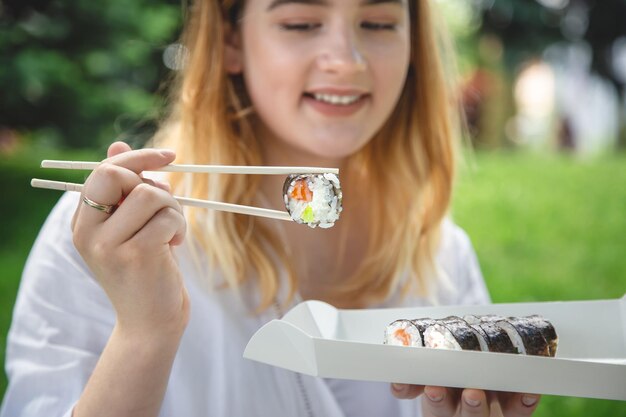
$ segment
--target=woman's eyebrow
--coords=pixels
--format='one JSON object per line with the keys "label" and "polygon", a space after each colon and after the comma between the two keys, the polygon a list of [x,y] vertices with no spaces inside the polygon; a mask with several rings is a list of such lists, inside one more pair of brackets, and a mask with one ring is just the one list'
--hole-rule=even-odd
{"label": "woman's eyebrow", "polygon": [[268,6],[267,11],[270,11],[282,5],[295,3],[299,4],[316,5],[327,5],[329,4],[327,0],[273,0],[271,4]]}
{"label": "woman's eyebrow", "polygon": [[[330,3],[326,0],[273,0],[271,4],[268,6],[267,11],[270,11],[280,6],[287,4],[291,4],[295,3],[300,4],[315,5],[326,6]],[[399,5],[403,4],[404,0],[364,0],[360,3],[363,5],[372,5],[386,3],[399,4]]]}
{"label": "woman's eyebrow", "polygon": [[362,5],[371,5],[387,3],[402,5],[404,2],[404,0],[364,0],[363,2],[362,0]]}

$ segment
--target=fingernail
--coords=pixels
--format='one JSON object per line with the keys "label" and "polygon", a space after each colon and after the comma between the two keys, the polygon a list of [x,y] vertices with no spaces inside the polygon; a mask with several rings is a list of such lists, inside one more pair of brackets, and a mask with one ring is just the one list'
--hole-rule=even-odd
{"label": "fingernail", "polygon": [[477,407],[481,404],[480,400],[466,397],[465,396],[464,400],[466,403],[468,405],[472,407]]}
{"label": "fingernail", "polygon": [[538,400],[538,398],[537,396],[529,395],[523,395],[521,400],[522,402],[525,406],[530,407],[536,404]]}
{"label": "fingernail", "polygon": [[394,392],[399,393],[400,393],[405,390],[405,386],[400,384],[392,383],[391,385]]}
{"label": "fingernail", "polygon": [[168,149],[161,149],[160,152],[162,156],[170,158],[174,156],[175,154],[176,153],[172,150]]}
{"label": "fingernail", "polygon": [[439,392],[440,393],[435,392],[435,393],[427,391],[425,391],[426,396],[428,397],[430,401],[437,402],[439,402],[443,400],[443,395]]}

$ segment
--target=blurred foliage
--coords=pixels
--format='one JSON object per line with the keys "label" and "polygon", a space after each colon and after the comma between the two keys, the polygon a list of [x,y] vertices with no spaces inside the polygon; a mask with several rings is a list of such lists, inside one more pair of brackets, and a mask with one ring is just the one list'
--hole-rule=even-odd
{"label": "blurred foliage", "polygon": [[[156,94],[169,71],[163,64],[162,56],[165,47],[176,39],[180,28],[182,2],[178,0],[149,0],[95,2],[86,0],[4,0],[0,7],[0,109],[0,129],[9,129],[21,139],[25,137],[54,146],[77,147],[99,147],[123,135],[140,144],[153,132],[155,119],[162,106],[162,95]],[[484,45],[478,40],[486,35],[499,39],[503,49],[506,71],[511,72],[528,57],[540,55],[543,48],[554,41],[587,42],[593,49],[593,70],[610,80],[624,93],[624,80],[616,76],[611,60],[611,49],[615,40],[626,35],[626,0],[440,0],[461,51],[461,67],[466,70],[485,63]]]}
{"label": "blurred foliage", "polygon": [[[622,102],[616,110],[620,113],[616,135],[617,150],[626,148],[626,0],[439,0],[447,22],[453,33],[459,54],[460,69],[463,76],[462,95],[472,141],[475,146],[489,149],[520,146],[509,122],[516,113],[513,92],[515,79],[528,64],[535,63],[547,56],[547,51],[564,50],[574,47],[589,53],[589,67],[581,69],[597,75],[611,83]],[[557,138],[545,138],[545,143],[559,144],[567,142],[566,133],[561,127],[549,132]],[[559,117],[567,117],[556,110],[553,115],[555,126],[563,122]],[[572,68],[574,73],[582,68]],[[552,149],[563,149],[554,145]]]}
{"label": "blurred foliage", "polygon": [[547,45],[557,42],[587,43],[593,52],[591,70],[612,82],[623,98],[625,92],[626,80],[615,68],[613,49],[616,41],[626,36],[626,0],[472,0],[480,12],[480,33],[496,36],[506,45],[505,54],[506,62],[512,67],[534,56],[540,56]]}
{"label": "blurred foliage", "polygon": [[518,65],[541,55],[548,46],[555,43],[586,43],[593,52],[591,69],[599,75],[609,80],[622,95],[626,86],[626,79],[617,71],[614,52],[616,42],[626,41],[626,0],[443,0],[439,0],[448,24],[456,39],[463,68],[485,64],[478,49],[480,45],[478,39],[484,36],[497,38],[504,47],[504,60],[509,71],[514,71]]}
{"label": "blurred foliage", "polygon": [[181,5],[179,1],[117,0],[98,2],[87,0],[48,0],[26,1],[4,1],[0,13],[0,82],[2,90],[0,97],[0,125],[32,135],[35,139],[70,147],[92,147],[109,142],[121,133],[140,126],[139,133],[151,129],[142,122],[151,118],[160,106],[159,96],[154,94],[167,72],[161,58],[163,49],[175,38],[180,25]]}

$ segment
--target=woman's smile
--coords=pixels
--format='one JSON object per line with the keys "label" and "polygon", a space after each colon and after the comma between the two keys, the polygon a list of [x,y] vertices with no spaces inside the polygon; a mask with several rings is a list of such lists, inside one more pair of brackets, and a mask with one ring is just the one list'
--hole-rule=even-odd
{"label": "woman's smile", "polygon": [[324,116],[333,117],[344,117],[353,115],[367,105],[370,95],[362,90],[334,88],[319,88],[308,91],[303,94],[303,101],[305,105],[310,107]]}

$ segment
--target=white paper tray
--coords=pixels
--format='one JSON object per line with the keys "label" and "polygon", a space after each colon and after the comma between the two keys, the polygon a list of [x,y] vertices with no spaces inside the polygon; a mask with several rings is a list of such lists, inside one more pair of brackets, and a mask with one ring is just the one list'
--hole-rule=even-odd
{"label": "white paper tray", "polygon": [[[324,302],[308,301],[297,305],[280,320],[272,320],[256,332],[250,340],[244,353],[245,358],[302,373],[320,377],[458,387],[468,387],[493,390],[620,400],[626,400],[626,295],[621,299],[612,300],[500,304],[469,306],[361,310],[339,310]],[[425,348],[384,345],[382,341],[385,326],[396,319],[426,317],[439,318],[451,315],[461,316],[467,314],[496,314],[508,316],[542,315],[554,325],[559,337],[557,358],[551,358],[484,352],[440,350]]]}

